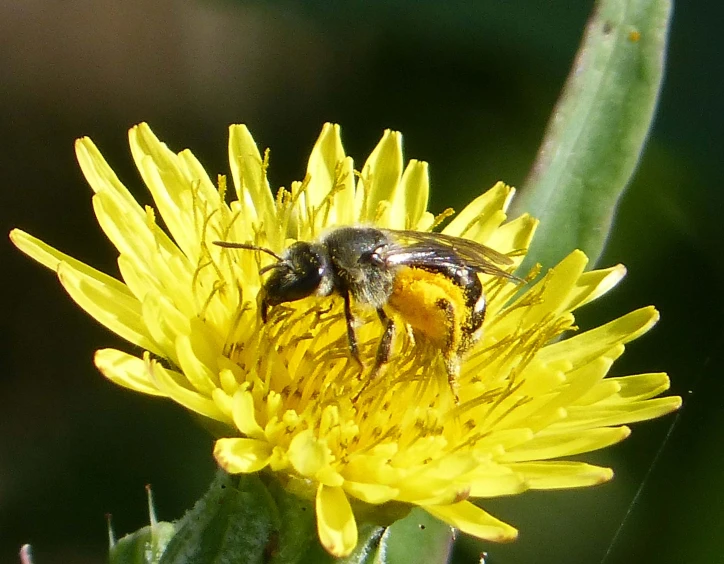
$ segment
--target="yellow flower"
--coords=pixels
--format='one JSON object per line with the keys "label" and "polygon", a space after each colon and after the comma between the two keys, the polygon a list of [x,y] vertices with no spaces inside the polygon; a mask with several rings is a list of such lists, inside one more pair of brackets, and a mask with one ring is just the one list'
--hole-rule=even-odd
{"label": "yellow flower", "polygon": [[[313,240],[332,226],[363,224],[428,232],[437,221],[427,210],[428,164],[413,160],[404,168],[400,133],[387,131],[358,174],[343,149],[338,125],[326,124],[311,154],[305,179],[273,194],[267,180],[268,155],[262,156],[245,126],[230,127],[229,156],[235,196],[229,204],[225,176],[214,183],[190,151],[172,152],[143,123],[130,131],[131,153],[164,223],[159,226],[154,209],[140,207],[87,137],[76,141],[77,158],[94,193],[93,204],[100,226],[117,249],[121,281],[95,270],[17,229],[10,236],[20,249],[55,272],[72,298],[102,324],[146,352],[138,355],[107,348],[96,352],[95,365],[110,380],[137,391],[170,398],[198,414],[226,425],[227,435],[216,442],[214,453],[219,464],[230,473],[250,473],[266,468],[277,474],[289,490],[315,498],[319,540],[332,555],[349,555],[358,540],[353,506],[394,502],[418,506],[460,530],[486,540],[513,540],[518,532],[468,500],[538,489],[582,487],[610,480],[612,470],[561,458],[609,446],[629,435],[628,423],[657,417],[679,407],[680,397],[655,397],[669,387],[668,377],[661,372],[606,379],[610,365],[624,352],[624,345],[647,331],[659,317],[652,307],[642,308],[605,325],[561,340],[561,334],[575,331],[573,310],[603,295],[623,278],[623,266],[584,272],[588,258],[577,250],[521,293],[519,284],[505,278],[482,276],[489,304],[481,338],[464,357],[459,378],[459,402],[452,395],[440,351],[409,331],[398,331],[391,359],[382,375],[370,381],[349,353],[340,297],[313,297],[276,307],[267,323],[260,322],[256,298],[262,282],[259,269],[274,260],[262,253],[216,246],[213,241],[252,242],[280,253],[295,240]],[[442,232],[475,240],[508,255],[520,265],[537,223],[526,215],[507,222],[505,212],[514,190],[501,182],[468,205]],[[370,360],[383,330],[373,312],[355,311],[362,360]]]}

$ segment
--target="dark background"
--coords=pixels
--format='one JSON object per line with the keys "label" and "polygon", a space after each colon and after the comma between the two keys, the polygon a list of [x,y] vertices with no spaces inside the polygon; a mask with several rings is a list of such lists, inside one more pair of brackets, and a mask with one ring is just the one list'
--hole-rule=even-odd
{"label": "dark background", "polygon": [[[346,149],[360,165],[388,126],[404,132],[406,156],[431,162],[433,211],[461,205],[499,179],[522,185],[578,44],[592,2],[546,1],[491,2],[215,2],[76,0],[68,2],[4,2],[0,7],[0,206],[3,233],[17,225],[102,270],[116,273],[115,252],[94,222],[88,188],[74,160],[73,139],[89,134],[126,184],[145,203],[151,203],[128,154],[126,130],[144,120],[176,151],[189,146],[213,174],[226,171],[226,127],[234,121],[248,124],[260,146],[272,148],[271,183],[277,187],[303,177],[307,157],[324,121],[341,122]],[[520,528],[520,541],[504,547],[462,539],[455,554],[458,562],[475,562],[483,549],[493,564],[601,562],[610,547],[608,562],[724,562],[724,383],[722,379],[724,245],[722,171],[724,116],[720,3],[680,3],[673,19],[667,76],[653,133],[633,184],[622,202],[603,264],[626,263],[629,278],[605,299],[581,312],[583,329],[653,302],[663,315],[655,329],[631,346],[613,374],[666,370],[686,405],[679,415],[637,425],[627,442],[584,459],[615,468],[614,482],[585,490],[533,493],[486,502],[483,507]],[[51,273],[17,252],[7,240],[2,244],[2,350],[0,357],[0,562],[16,562],[19,545],[32,542],[38,564],[103,562],[106,549],[105,513],[112,513],[117,533],[123,534],[147,524],[144,484],[153,484],[160,519],[177,519],[203,491],[213,472],[209,437],[177,405],[126,391],[106,382],[92,367],[94,349],[126,346],[73,305]]]}

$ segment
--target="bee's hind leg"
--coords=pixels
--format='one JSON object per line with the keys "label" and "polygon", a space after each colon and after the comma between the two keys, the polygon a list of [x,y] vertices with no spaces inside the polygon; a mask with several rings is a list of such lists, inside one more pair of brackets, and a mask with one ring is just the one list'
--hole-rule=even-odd
{"label": "bee's hind leg", "polygon": [[375,362],[371,375],[372,378],[377,377],[383,365],[387,363],[390,358],[395,327],[393,319],[386,314],[381,307],[377,311],[379,318],[383,325],[383,333],[379,343],[376,355]]}
{"label": "bee's hind leg", "polygon": [[460,358],[459,348],[461,344],[461,328],[455,316],[455,312],[453,304],[446,299],[440,299],[437,303],[438,307],[443,310],[447,318],[448,333],[445,345],[442,351],[444,363],[448,378],[448,383],[456,405],[459,403],[459,390]]}
{"label": "bee's hind leg", "polygon": [[459,389],[460,385],[458,380],[460,372],[460,355],[454,351],[444,351],[444,363],[448,378],[448,383],[456,405],[459,404]]}

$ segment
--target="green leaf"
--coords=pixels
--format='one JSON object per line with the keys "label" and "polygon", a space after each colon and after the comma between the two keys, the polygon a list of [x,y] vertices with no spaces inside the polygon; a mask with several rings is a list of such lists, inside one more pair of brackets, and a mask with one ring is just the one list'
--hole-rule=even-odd
{"label": "green leaf", "polygon": [[596,4],[570,75],[555,109],[534,166],[511,210],[513,215],[528,212],[542,221],[526,262],[528,266],[538,261],[546,268],[554,265],[575,248],[583,250],[594,263],[600,256],[609,232],[618,200],[634,172],[651,124],[662,79],[669,19],[672,5],[670,0],[599,0]]}

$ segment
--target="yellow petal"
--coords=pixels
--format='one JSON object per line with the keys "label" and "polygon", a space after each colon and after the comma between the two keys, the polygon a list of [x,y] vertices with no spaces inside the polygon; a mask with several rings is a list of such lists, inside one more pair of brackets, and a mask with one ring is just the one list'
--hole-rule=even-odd
{"label": "yellow petal", "polygon": [[417,504],[434,504],[449,503],[464,492],[466,498],[470,488],[468,481],[452,479],[446,480],[440,478],[436,479],[428,478],[428,487],[424,487],[426,475],[423,475],[404,478],[395,483],[395,486],[399,488],[400,492],[397,498],[398,500]]}
{"label": "yellow petal", "polygon": [[495,186],[476,198],[461,211],[446,227],[442,232],[458,237],[465,237],[485,244],[493,230],[506,219],[505,211],[514,193],[514,189],[499,181]]}
{"label": "yellow petal", "polygon": [[152,338],[143,322],[140,304],[137,299],[126,292],[118,292],[115,285],[108,285],[103,281],[89,276],[65,263],[61,263],[58,267],[58,276],[63,286],[71,297],[85,310],[100,323],[126,340],[158,355],[164,356],[162,350]]}
{"label": "yellow petal", "polygon": [[401,493],[397,498],[397,500],[423,506],[433,505],[437,506],[453,504],[470,497],[471,486],[470,483],[454,480],[447,482],[442,488],[429,490],[425,493],[418,490],[416,496],[409,496],[405,489],[401,489]]}
{"label": "yellow petal", "polygon": [[159,363],[148,358],[144,358],[150,380],[157,386],[160,391],[181,405],[192,411],[209,418],[226,423],[231,423],[226,414],[218,407],[213,399],[204,396],[188,388],[186,379],[184,375],[164,367]]}
{"label": "yellow petal", "polygon": [[521,445],[497,457],[497,462],[514,462],[534,460],[541,460],[564,457],[600,449],[616,443],[628,437],[630,433],[630,429],[626,427],[616,428],[598,428],[583,430],[568,430],[560,432],[546,430],[527,443]]}
{"label": "yellow petal", "polygon": [[579,278],[574,288],[570,293],[565,308],[571,310],[576,309],[596,299],[609,291],[617,285],[624,277],[626,273],[626,268],[620,264],[607,269],[595,270],[583,273]]}
{"label": "yellow petal", "polygon": [[114,278],[85,264],[78,260],[57,250],[38,239],[19,229],[13,229],[10,233],[10,239],[16,247],[24,253],[52,271],[56,272],[62,262],[66,264],[87,277],[93,278],[99,283],[109,287],[115,292],[121,294],[130,299],[134,297],[125,284]]}
{"label": "yellow petal", "polygon": [[576,406],[599,404],[607,401],[620,392],[621,386],[619,382],[612,379],[604,379],[592,388],[583,396],[576,401]]}
{"label": "yellow petal", "polygon": [[220,386],[226,394],[233,396],[240,387],[240,382],[245,381],[245,375],[239,366],[234,364],[225,356],[217,357],[217,363],[220,369],[219,376]]}
{"label": "yellow petal", "polygon": [[348,225],[354,223],[354,176],[351,160],[347,159],[342,145],[339,125],[326,123],[311,153],[306,171],[310,176],[310,181],[306,191],[300,198],[300,203],[307,206],[308,210],[303,217],[313,217],[315,221],[314,233],[318,234],[325,225]]}
{"label": "yellow petal", "polygon": [[178,335],[187,335],[189,331],[188,326],[188,318],[180,314],[175,308],[168,297],[160,293],[148,291],[145,296],[142,305],[142,313],[144,325],[156,344],[163,352],[162,356],[178,364],[179,362],[176,352],[176,346],[175,342]]}
{"label": "yellow petal", "polygon": [[670,388],[670,381],[667,373],[650,373],[612,378],[608,378],[607,381],[615,383],[619,385],[618,397],[622,401],[630,402],[648,399],[659,395]]}
{"label": "yellow petal", "polygon": [[225,420],[232,420],[233,418],[232,408],[233,400],[222,388],[215,388],[210,395],[214,403],[221,412]]}
{"label": "yellow petal", "polygon": [[344,480],[331,466],[334,460],[334,456],[324,440],[316,438],[311,430],[306,430],[294,436],[288,448],[288,457],[295,470],[303,476],[311,478],[331,486],[341,486]]}
{"label": "yellow petal", "polygon": [[275,248],[283,242],[279,240],[279,235],[274,229],[274,222],[276,214],[274,202],[263,165],[262,157],[249,131],[245,125],[232,125],[229,129],[229,161],[234,182],[244,221],[235,223],[236,233],[240,236],[239,241],[245,241],[254,240],[253,225],[264,226],[271,245]]}
{"label": "yellow petal", "polygon": [[[385,452],[376,453],[372,452],[364,453],[353,453],[345,465],[345,478],[357,482],[371,482],[380,483],[393,486],[397,483],[401,476],[401,471],[391,466],[390,459],[394,455],[394,451],[389,453]],[[390,444],[390,451],[398,445]]]}
{"label": "yellow petal", "polygon": [[77,140],[75,144],[76,156],[84,176],[94,192],[107,191],[115,194],[123,200],[129,213],[142,217],[146,214],[133,196],[121,182],[90,138],[84,137]]}
{"label": "yellow petal", "polygon": [[358,536],[356,522],[348,499],[343,489],[339,487],[331,487],[320,485],[317,491],[316,502],[317,529],[321,544],[332,556],[343,557],[351,553],[357,544]]}
{"label": "yellow petal", "polygon": [[119,385],[146,394],[158,396],[166,396],[150,379],[145,363],[142,359],[114,349],[102,349],[95,352],[94,364],[106,378]]}
{"label": "yellow petal", "polygon": [[584,363],[619,344],[630,342],[646,332],[657,322],[659,315],[655,308],[649,306],[632,312],[602,326],[549,345],[539,351],[537,359],[545,363],[553,363],[562,359],[576,365]]}
{"label": "yellow petal", "polygon": [[580,251],[574,251],[548,272],[545,277],[526,292],[508,308],[505,310],[505,314],[492,321],[488,333],[501,339],[518,331],[534,327],[547,317],[552,315],[557,317],[567,311],[564,306],[569,295],[575,287],[578,279],[586,267],[588,260],[585,254]]}
{"label": "yellow petal", "polygon": [[367,503],[374,504],[381,504],[394,499],[399,495],[399,489],[381,484],[356,482],[345,480],[343,486],[345,491],[351,495]]}
{"label": "yellow petal", "polygon": [[223,438],[216,441],[214,448],[214,456],[221,467],[229,473],[251,473],[262,469],[267,465],[271,456],[271,446],[266,442],[248,438]]}
{"label": "yellow petal", "polygon": [[257,421],[256,417],[254,399],[251,391],[240,389],[234,394],[232,410],[235,425],[244,434],[252,438],[261,439],[265,436],[264,431]]}
{"label": "yellow petal", "polygon": [[492,235],[486,239],[485,244],[497,251],[504,254],[517,251],[517,256],[511,257],[516,267],[524,260],[525,256],[521,251],[527,250],[532,240],[539,221],[527,214],[524,215],[504,224],[494,231]]}
{"label": "yellow petal", "polygon": [[389,202],[393,201],[399,186],[403,163],[402,150],[402,137],[400,133],[390,130],[386,130],[381,140],[370,155],[362,170],[355,199],[355,207],[357,211],[357,220],[362,223],[374,222],[378,220],[379,225],[386,226],[389,218],[389,209],[378,219],[378,205],[385,200]]}
{"label": "yellow petal", "polygon": [[428,231],[432,229],[435,222],[435,215],[425,210],[420,218],[416,226],[412,226],[414,230],[423,231]]}
{"label": "yellow petal", "polygon": [[586,407],[571,406],[567,409],[568,415],[566,422],[566,427],[571,430],[603,426],[618,425],[653,419],[674,411],[681,407],[682,401],[679,396],[670,396],[637,402],[614,404],[603,403],[600,407],[595,405]]}
{"label": "yellow petal", "polygon": [[288,450],[289,459],[297,471],[304,476],[313,476],[322,468],[330,463],[332,459],[332,455],[327,445],[315,437],[311,430],[306,430],[295,435],[290,444]]}
{"label": "yellow petal", "polygon": [[[595,386],[608,372],[614,360],[602,356],[586,364],[565,374],[565,384],[560,386],[547,395],[550,399],[542,403],[537,409],[518,414],[513,413],[507,420],[508,425],[520,424],[537,431],[548,419],[549,414],[555,410],[569,406]],[[531,393],[525,390],[520,393]]]}
{"label": "yellow petal", "polygon": [[614,477],[611,469],[592,465],[580,462],[564,461],[544,461],[542,462],[529,462],[508,464],[510,469],[522,475],[531,489],[556,489],[580,487],[585,487],[604,483]]}
{"label": "yellow petal", "polygon": [[474,498],[484,497],[483,498],[495,497],[520,493],[528,489],[528,485],[521,474],[510,469],[507,464],[506,466],[496,464],[481,464],[479,468],[460,478],[469,481],[470,485],[470,496]]}
{"label": "yellow petal", "polygon": [[151,291],[159,292],[163,289],[157,276],[152,272],[144,268],[134,259],[126,255],[122,254],[118,257],[117,261],[121,277],[129,290],[139,301],[143,301],[147,293]]}
{"label": "yellow petal", "polygon": [[596,403],[599,410],[604,409],[608,406],[613,407],[620,407],[652,398],[667,390],[670,384],[668,375],[664,373],[654,373],[612,378],[607,378],[575,401],[575,406],[590,406]]}
{"label": "yellow petal", "polygon": [[[158,278],[168,286],[169,281],[176,282],[170,289],[178,285],[186,289],[191,278],[191,271],[186,258],[175,244],[154,224],[150,224],[146,216],[138,217],[122,205],[122,201],[107,191],[100,191],[93,198],[93,207],[99,224],[108,238],[120,252],[133,262],[136,269],[142,269]],[[182,261],[189,272],[185,277],[177,279],[166,276],[166,264],[172,257]]]}
{"label": "yellow petal", "polygon": [[199,248],[198,223],[194,217],[191,190],[196,188],[197,183],[186,178],[179,164],[178,156],[156,137],[146,123],[142,123],[129,130],[129,142],[135,163],[145,183],[152,195],[157,208],[173,238],[187,257],[197,257]]}
{"label": "yellow petal", "polygon": [[177,165],[187,180],[192,183],[197,190],[196,198],[201,200],[208,205],[210,209],[217,209],[221,203],[219,192],[217,188],[211,180],[203,166],[190,150],[186,149],[178,153],[177,158]]}
{"label": "yellow petal", "polygon": [[181,334],[176,338],[176,358],[178,359],[179,367],[195,389],[205,395],[211,395],[212,391],[218,387],[218,377],[210,368],[208,364],[201,361],[198,357],[194,350],[192,341],[188,336]]}
{"label": "yellow petal", "polygon": [[399,188],[391,205],[389,227],[400,229],[414,229],[422,217],[427,208],[429,192],[429,182],[428,163],[412,159],[408,164],[402,176]]}
{"label": "yellow petal", "polygon": [[440,506],[427,506],[423,507],[427,512],[465,533],[481,539],[496,542],[508,542],[517,539],[518,530],[497,519],[468,501],[463,501],[455,504]]}

